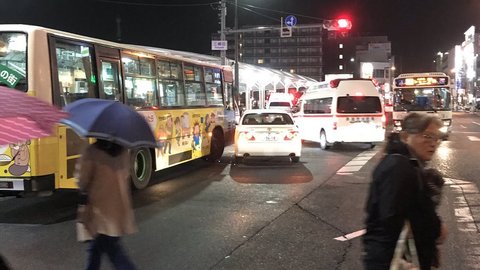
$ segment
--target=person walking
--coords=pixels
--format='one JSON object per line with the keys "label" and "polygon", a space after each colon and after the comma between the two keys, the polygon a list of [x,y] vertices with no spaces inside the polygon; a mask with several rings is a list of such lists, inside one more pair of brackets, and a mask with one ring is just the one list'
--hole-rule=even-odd
{"label": "person walking", "polygon": [[439,266],[437,245],[444,241],[446,234],[446,229],[436,211],[439,201],[439,196],[443,180],[439,174],[428,168],[428,164],[438,147],[441,137],[439,129],[443,126],[441,120],[434,116],[416,113],[410,113],[403,120],[401,133],[391,133],[385,146],[385,155],[374,170],[366,205],[366,233],[363,237],[364,253],[363,261],[366,270],[374,270],[389,269],[400,234],[406,222],[410,224],[421,270]]}
{"label": "person walking", "polygon": [[88,251],[87,270],[100,269],[102,254],[106,253],[115,269],[136,269],[124,250],[120,241],[121,236],[137,232],[131,198],[129,178],[130,174],[130,155],[127,149],[117,144],[104,140],[98,139],[95,143],[88,146],[82,155],[76,169],[76,174],[80,191],[84,198],[79,206],[78,212],[77,233],[79,241],[89,241]]}

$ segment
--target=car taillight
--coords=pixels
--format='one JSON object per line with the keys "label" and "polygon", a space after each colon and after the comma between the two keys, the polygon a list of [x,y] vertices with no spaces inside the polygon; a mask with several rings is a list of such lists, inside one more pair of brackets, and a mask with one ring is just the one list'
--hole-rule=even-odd
{"label": "car taillight", "polygon": [[298,131],[291,130],[293,131],[288,131],[284,138],[284,140],[293,140],[297,135],[298,137]]}
{"label": "car taillight", "polygon": [[255,137],[253,133],[254,132],[242,131],[240,132],[239,133],[239,140],[255,141]]}

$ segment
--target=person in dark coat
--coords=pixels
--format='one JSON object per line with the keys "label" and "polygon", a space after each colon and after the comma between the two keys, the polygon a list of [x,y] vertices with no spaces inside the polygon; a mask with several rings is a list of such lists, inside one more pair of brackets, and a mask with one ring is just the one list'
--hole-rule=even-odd
{"label": "person in dark coat", "polygon": [[[438,266],[438,255],[437,244],[444,241],[446,231],[436,211],[438,205],[440,192],[443,180],[438,173],[433,174],[431,169],[426,169],[439,144],[441,136],[439,130],[443,125],[437,117],[425,114],[411,113],[402,120],[402,132],[390,134],[385,149],[385,155],[375,169],[370,186],[366,207],[367,216],[366,221],[366,233],[363,237],[364,251],[364,265],[367,270],[389,269],[400,233],[406,221],[410,222],[411,230],[413,235],[421,269],[429,269],[433,266]],[[425,177],[431,174],[435,177]]]}

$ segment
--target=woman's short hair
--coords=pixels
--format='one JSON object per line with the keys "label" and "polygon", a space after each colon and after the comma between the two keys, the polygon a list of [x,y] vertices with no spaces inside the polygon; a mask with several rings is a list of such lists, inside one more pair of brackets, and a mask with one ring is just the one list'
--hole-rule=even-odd
{"label": "woman's short hair", "polygon": [[405,117],[402,122],[402,131],[403,131],[410,134],[416,134],[420,133],[424,131],[432,124],[434,124],[438,126],[438,127],[442,127],[442,121],[437,116],[429,114],[414,113],[410,113],[405,116]]}

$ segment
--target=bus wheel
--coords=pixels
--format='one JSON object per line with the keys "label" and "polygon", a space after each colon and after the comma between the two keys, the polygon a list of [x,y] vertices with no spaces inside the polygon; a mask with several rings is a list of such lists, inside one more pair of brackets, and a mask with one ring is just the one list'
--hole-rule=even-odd
{"label": "bus wheel", "polygon": [[221,158],[223,154],[224,150],[225,142],[223,133],[221,129],[218,128],[213,130],[210,145],[210,154],[204,158],[207,160],[210,161],[215,161]]}
{"label": "bus wheel", "polygon": [[330,147],[327,142],[327,139],[326,134],[324,130],[322,130],[320,134],[320,147],[322,150],[326,150],[327,149]]}
{"label": "bus wheel", "polygon": [[140,148],[132,151],[131,160],[131,179],[134,189],[142,189],[148,186],[152,173],[152,157],[148,148]]}

